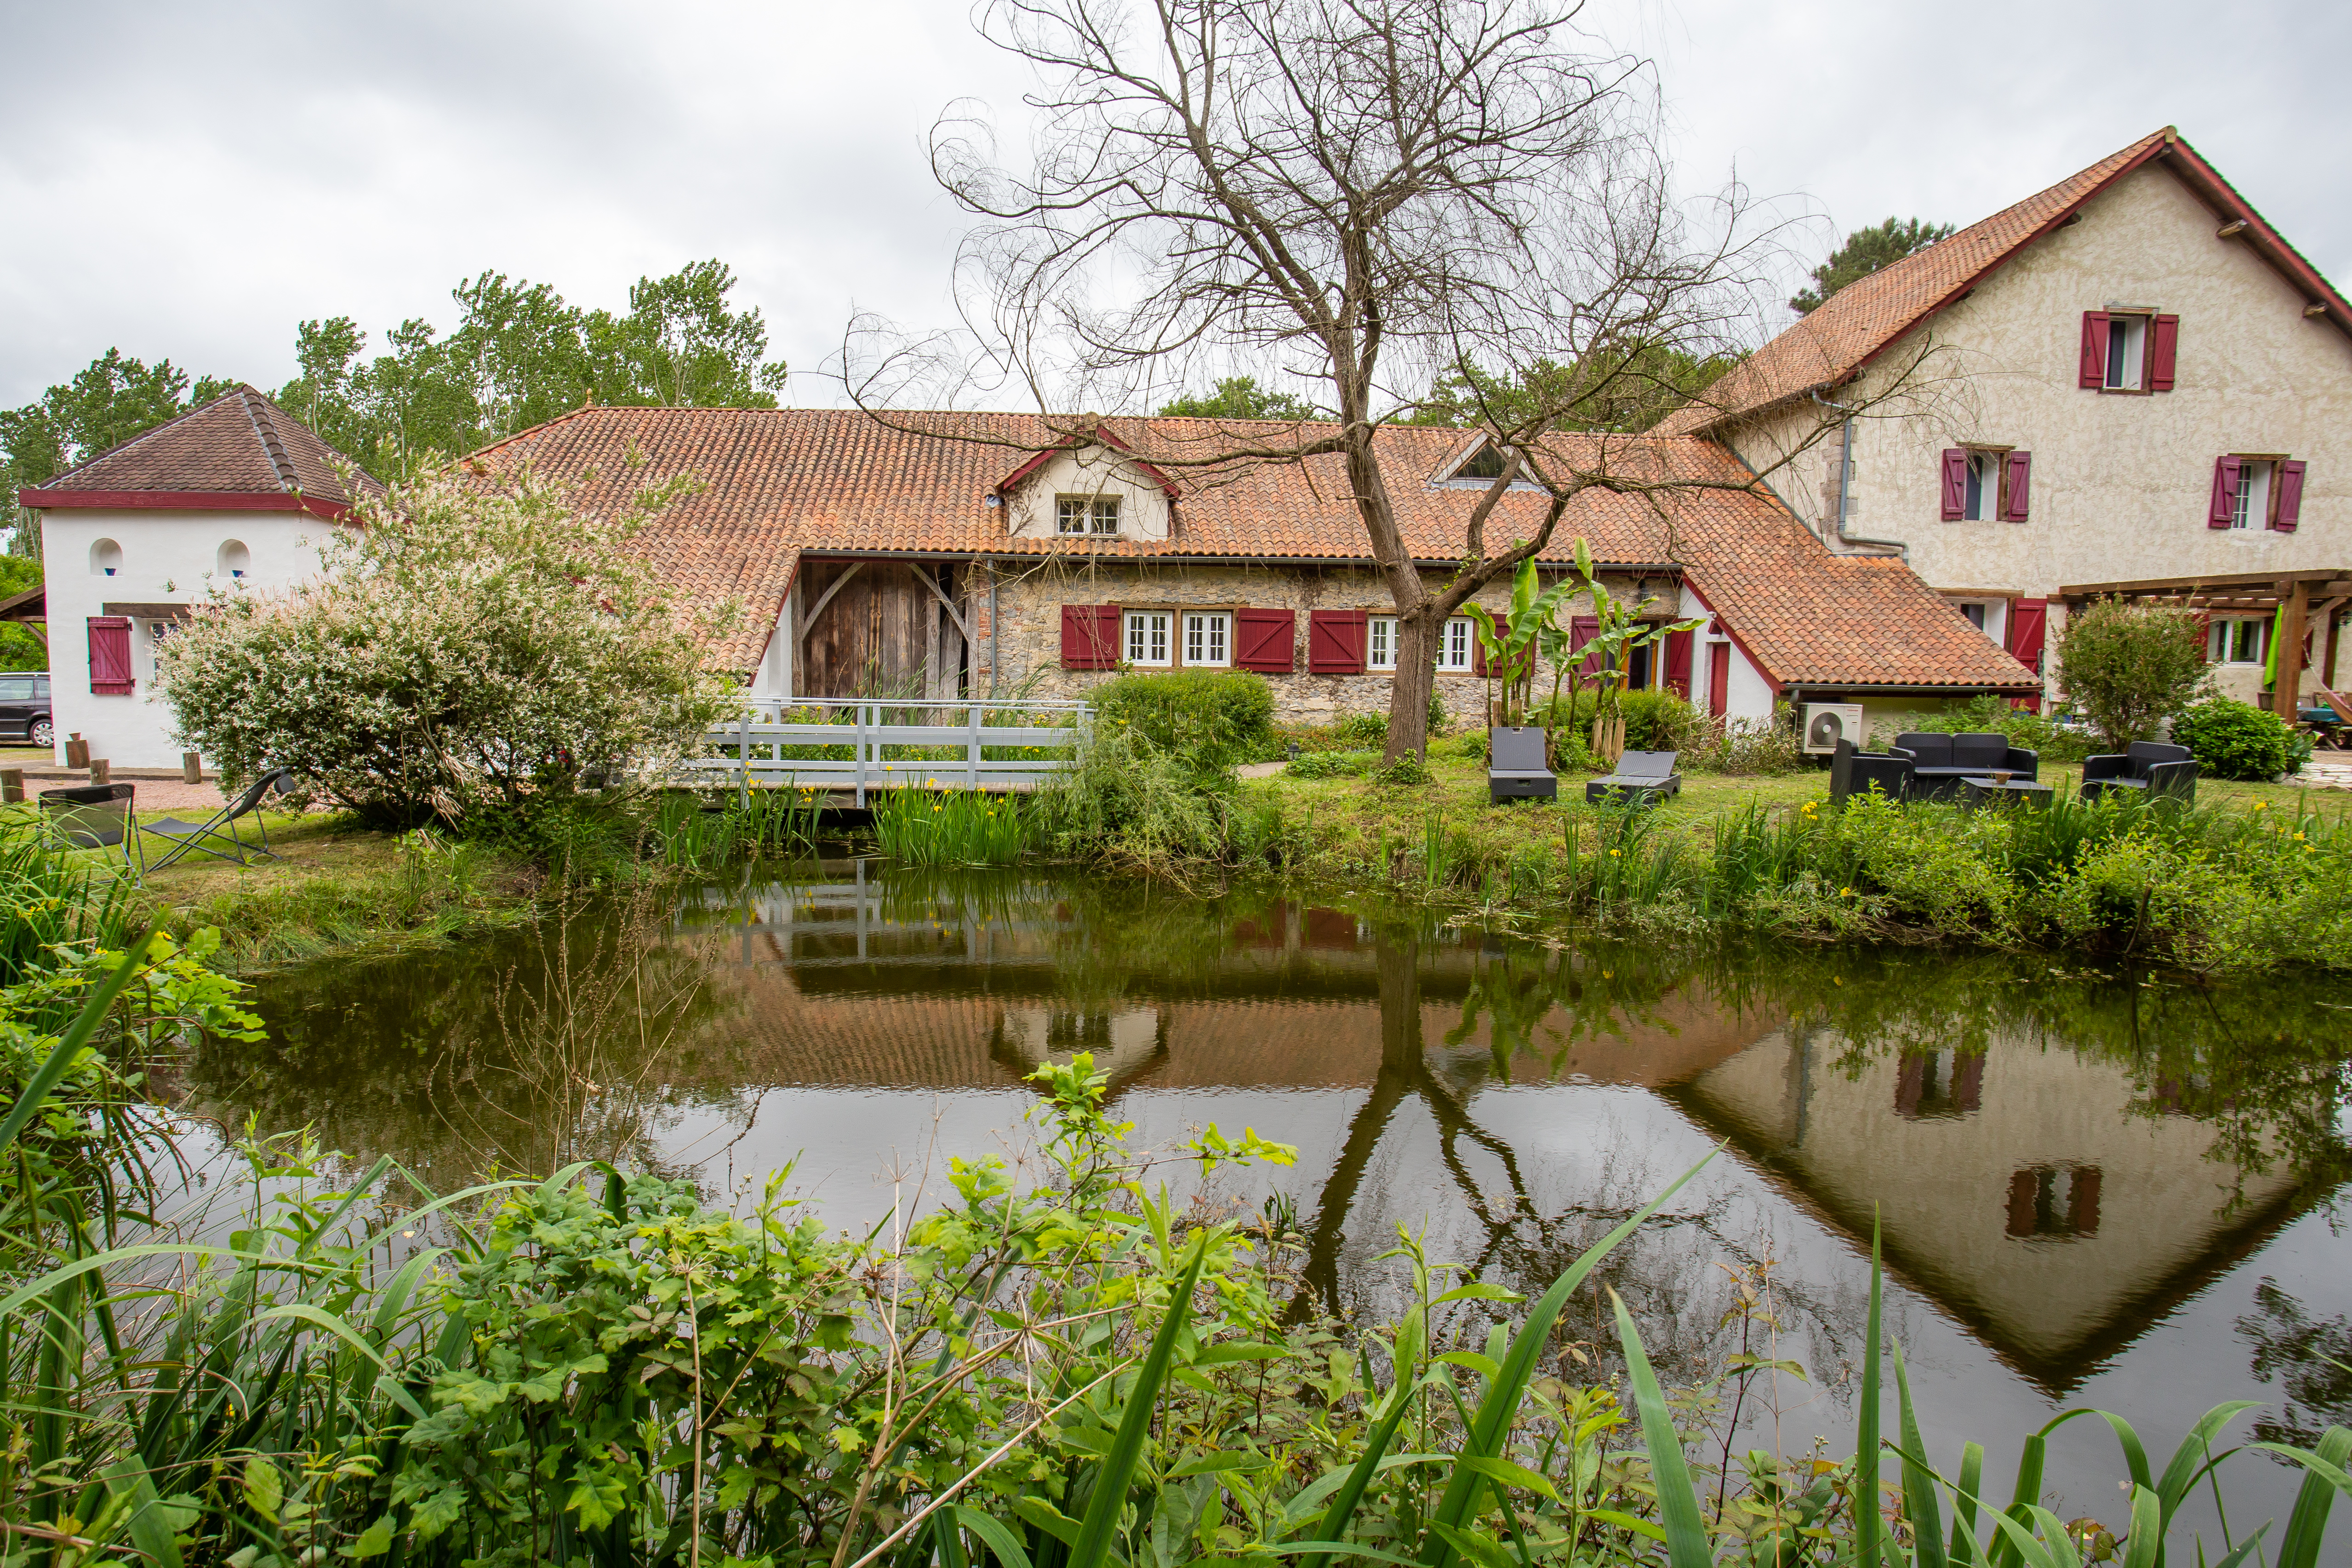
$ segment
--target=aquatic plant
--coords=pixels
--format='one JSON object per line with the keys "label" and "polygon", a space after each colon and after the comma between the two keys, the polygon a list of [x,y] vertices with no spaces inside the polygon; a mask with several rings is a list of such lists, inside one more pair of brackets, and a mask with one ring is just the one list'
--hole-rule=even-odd
{"label": "aquatic plant", "polygon": [[1018,796],[967,789],[910,788],[871,793],[871,821],[878,847],[886,856],[906,864],[929,866],[1017,864],[1032,849],[1034,833],[1024,801]]}
{"label": "aquatic plant", "polygon": [[[2306,1472],[2285,1521],[2225,1523],[2219,1543],[2177,1538],[2182,1500],[2230,1479],[2220,1439],[2250,1403],[2216,1406],[2165,1456],[2116,1414],[2072,1410],[2029,1435],[2009,1501],[1992,1494],[1973,1443],[1952,1476],[1930,1466],[1900,1350],[1885,1335],[1875,1239],[1850,1458],[1730,1451],[1717,1395],[1746,1387],[1736,1366],[1692,1398],[1665,1388],[1626,1304],[1609,1296],[1624,1382],[1573,1385],[1552,1356],[1562,1316],[1604,1262],[1698,1174],[1690,1171],[1581,1250],[1532,1302],[1432,1260],[1410,1233],[1388,1255],[1409,1277],[1403,1305],[1386,1322],[1286,1321],[1287,1228],[1175,1198],[1106,1108],[1107,1079],[1085,1054],[1036,1073],[1039,1174],[1025,1181],[998,1158],[950,1162],[944,1202],[910,1190],[864,1236],[832,1231],[797,1208],[779,1171],[748,1215],[709,1207],[689,1185],[590,1164],[435,1197],[386,1160],[340,1186],[299,1139],[247,1145],[251,1208],[222,1242],[155,1232],[114,1247],[85,1218],[104,1192],[68,1175],[42,1197],[62,1218],[7,1260],[0,1519],[25,1551],[68,1568],[126,1562],[286,1568],[333,1560],[421,1564],[739,1564],[1137,1568],[1325,1557],[1450,1568],[1665,1564],[1679,1568],[2065,1568],[2105,1558],[2314,1567],[2352,1451],[2352,1429],[2246,1445]],[[2124,1518],[2064,1521],[2042,1506],[2044,1458],[2065,1427],[2116,1438],[2129,1490]],[[11,1160],[139,971],[128,961],[102,981],[0,1117],[0,1160]],[[1173,1155],[1202,1171],[1292,1157],[1284,1146],[1209,1125]],[[1882,1430],[1882,1390],[1892,1370],[1895,1424]]]}

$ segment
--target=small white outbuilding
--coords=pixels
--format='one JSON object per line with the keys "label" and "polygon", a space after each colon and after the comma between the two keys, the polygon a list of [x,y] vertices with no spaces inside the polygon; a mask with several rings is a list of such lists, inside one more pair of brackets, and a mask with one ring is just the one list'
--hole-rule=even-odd
{"label": "small white outbuilding", "polygon": [[122,768],[176,767],[182,753],[154,681],[155,648],[215,589],[232,592],[291,585],[317,574],[320,547],[362,496],[382,494],[382,486],[255,388],[241,386],[17,497],[37,517],[44,563],[44,591],[58,759],[77,733],[89,743],[89,755]]}

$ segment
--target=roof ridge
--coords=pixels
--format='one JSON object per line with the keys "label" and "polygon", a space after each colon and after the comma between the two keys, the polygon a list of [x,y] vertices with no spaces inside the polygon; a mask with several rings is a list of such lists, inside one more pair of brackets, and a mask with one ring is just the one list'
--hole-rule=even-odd
{"label": "roof ridge", "polygon": [[257,399],[267,408],[269,402],[249,384],[240,383],[236,392],[258,440],[278,477],[281,489],[290,494],[300,490],[293,465],[272,419],[256,406]]}
{"label": "roof ridge", "polygon": [[[2123,176],[2181,142],[2176,129],[2168,124],[2065,176],[1843,287],[1779,332],[1733,371],[1724,383],[1735,397],[1746,391],[1734,379],[1770,373],[1772,350],[1783,343],[1810,347],[1822,364],[1790,368],[1801,384],[1763,389],[1766,393],[1738,405],[1729,400],[1711,405],[1693,400],[1661,422],[1661,428],[1677,435],[1703,434],[1718,423],[1779,405],[1821,387],[1839,384],[1866,366],[1880,353],[1950,304]],[[1885,326],[1872,323],[1873,307],[1956,254],[1963,256],[1965,268],[1941,294],[1912,309],[1897,308]],[[2035,208],[2064,192],[2064,200],[2040,221],[2013,233]],[[1867,345],[1841,352],[1835,340],[1850,329]]]}

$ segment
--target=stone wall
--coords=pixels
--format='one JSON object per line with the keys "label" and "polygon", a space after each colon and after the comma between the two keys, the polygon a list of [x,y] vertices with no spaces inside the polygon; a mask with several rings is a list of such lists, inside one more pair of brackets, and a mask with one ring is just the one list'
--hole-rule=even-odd
{"label": "stone wall", "polygon": [[[1065,669],[1061,653],[1061,610],[1065,604],[1116,604],[1125,608],[1277,608],[1295,612],[1294,673],[1269,675],[1278,722],[1324,726],[1351,713],[1386,713],[1391,698],[1390,674],[1320,675],[1307,673],[1309,611],[1348,608],[1391,613],[1393,602],[1377,574],[1367,569],[1057,562],[1039,569],[1003,563],[992,569],[997,625],[990,624],[991,568],[975,569],[970,580],[966,615],[973,628],[973,689],[1049,698],[1079,698],[1118,672]],[[1475,722],[1487,687],[1482,676],[1438,673],[1435,692],[1456,723]],[[1509,582],[1489,584],[1476,599],[1497,613],[1508,607]],[[1638,591],[1634,580],[1610,579],[1606,585],[1622,598]],[[1668,591],[1666,580],[1656,579],[1649,591]],[[1548,690],[1550,673],[1547,666],[1538,684]]]}

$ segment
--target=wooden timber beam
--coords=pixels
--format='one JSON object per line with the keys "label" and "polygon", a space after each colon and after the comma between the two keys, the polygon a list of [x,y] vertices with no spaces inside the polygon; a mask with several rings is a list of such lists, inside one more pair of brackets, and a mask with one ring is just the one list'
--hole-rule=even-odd
{"label": "wooden timber beam", "polygon": [[2310,583],[2301,580],[2286,580],[2277,584],[2284,612],[2273,666],[2276,673],[2271,686],[2271,711],[2291,724],[2298,721],[2303,671],[2305,665],[2305,642],[2308,618]]}
{"label": "wooden timber beam", "polygon": [[2336,684],[2337,645],[2339,627],[2339,612],[2347,601],[2343,595],[2328,599],[2315,608],[2313,613],[2326,628],[2323,647],[2321,686],[2323,690],[2331,692]]}
{"label": "wooden timber beam", "polygon": [[828,586],[797,630],[797,640],[803,642],[833,599],[861,569],[865,563],[861,560],[852,562],[846,570]]}
{"label": "wooden timber beam", "polygon": [[913,574],[940,603],[962,635],[968,646],[973,641],[970,628],[964,617],[929,573],[922,565],[909,562],[910,569]]}

